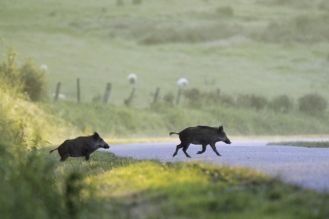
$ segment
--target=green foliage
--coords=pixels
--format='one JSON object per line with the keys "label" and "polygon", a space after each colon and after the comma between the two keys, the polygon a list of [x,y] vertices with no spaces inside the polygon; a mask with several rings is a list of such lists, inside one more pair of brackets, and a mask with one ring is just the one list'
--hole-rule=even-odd
{"label": "green foliage", "polygon": [[298,99],[298,106],[300,111],[306,113],[312,114],[314,113],[318,114],[319,113],[323,113],[326,111],[328,103],[327,102],[321,95],[317,94],[306,94]]}
{"label": "green foliage", "polygon": [[42,100],[46,97],[48,92],[47,87],[47,82],[45,74],[41,70],[38,66],[31,61],[33,60],[29,60],[20,67],[17,67],[16,53],[12,50],[7,53],[7,60],[0,64],[0,80],[7,84],[8,86],[12,87],[11,90],[17,89],[28,96],[31,100],[36,101]]}
{"label": "green foliage", "polygon": [[281,95],[271,99],[273,100],[269,103],[269,107],[273,109],[273,110],[277,112],[286,113],[292,110],[294,104],[291,98],[290,98],[286,95]]}
{"label": "green foliage", "polygon": [[29,60],[20,68],[19,79],[21,81],[22,87],[23,92],[26,92],[32,101],[36,101],[43,100],[47,95],[48,90],[46,77],[39,67],[30,60]]}
{"label": "green foliage", "polygon": [[[45,155],[36,150],[36,147],[43,147],[51,141],[56,141],[58,136],[64,134],[62,126],[70,127],[67,123],[55,118],[39,108],[35,103],[27,101],[25,97],[21,95],[22,90],[22,86],[10,82],[15,82],[19,83],[20,71],[17,67],[13,56],[9,55],[9,60],[1,65],[0,94],[0,161],[1,165],[0,170],[0,210],[1,218],[25,218],[29,219],[58,218],[73,218],[73,215],[66,204],[68,198],[58,186],[57,181],[54,177],[55,166],[53,161],[47,159]],[[68,135],[71,131],[65,128],[64,132]]]}
{"label": "green foliage", "polygon": [[320,148],[329,148],[329,142],[327,141],[288,141],[284,142],[272,142],[267,145],[280,145],[297,146],[301,147]]}
{"label": "green foliage", "polygon": [[[276,179],[269,178],[248,169],[217,166],[199,163],[162,163],[154,161],[133,161],[117,157],[112,154],[95,153],[90,164],[73,158],[60,167],[61,171],[70,171],[72,167],[78,167],[87,175],[86,183],[96,189],[88,199],[92,208],[97,208],[97,218],[106,218],[110,215],[115,218],[123,219],[128,218],[213,218],[297,218],[324,218],[328,213],[326,206],[329,200],[328,195],[314,192],[285,184]],[[84,215],[88,218],[89,214]]]}
{"label": "green foliage", "polygon": [[226,105],[221,102],[217,105],[209,105],[205,104],[201,106],[193,107],[189,105],[174,106],[160,102],[153,105],[149,108],[126,107],[100,104],[79,104],[67,102],[43,105],[43,108],[53,114],[76,126],[85,133],[89,133],[95,130],[114,136],[153,136],[155,135],[166,136],[169,131],[178,131],[189,126],[202,125],[218,126],[220,123],[227,127],[228,134],[242,135],[295,134],[303,134],[326,133],[329,129],[328,123],[329,119],[328,115],[323,114],[319,115],[311,115],[303,114],[298,111],[294,110],[284,113],[265,108],[258,111],[253,107],[237,107],[234,105]]}
{"label": "green foliage", "polygon": [[255,95],[252,94],[252,95],[243,94],[238,96],[236,102],[237,106],[247,107],[256,109],[257,110],[261,110],[265,108],[267,106],[268,102],[266,98],[261,96]]}
{"label": "green foliage", "polygon": [[72,217],[64,204],[66,198],[57,186],[53,173],[55,170],[55,166],[52,161],[45,159],[45,156],[39,152],[35,150],[30,151],[25,149],[20,145],[2,145],[1,143],[0,148],[1,152],[0,156],[1,164],[0,193],[2,194],[0,197],[0,210],[2,218],[25,218],[30,219],[57,218],[65,218]]}

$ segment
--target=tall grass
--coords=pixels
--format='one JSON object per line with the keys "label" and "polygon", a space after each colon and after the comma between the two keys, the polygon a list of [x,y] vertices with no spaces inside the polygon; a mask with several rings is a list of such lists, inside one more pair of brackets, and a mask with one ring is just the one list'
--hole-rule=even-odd
{"label": "tall grass", "polygon": [[[0,161],[1,165],[0,170],[0,210],[1,218],[34,218],[38,219],[49,218],[74,218],[75,214],[71,212],[69,205],[65,204],[67,197],[58,186],[53,174],[55,167],[53,162],[48,160],[35,149],[37,148],[44,147],[52,142],[57,142],[59,136],[68,136],[73,133],[75,129],[67,123],[49,114],[34,103],[30,102],[30,98],[26,95],[22,85],[19,71],[19,69],[10,57],[6,62],[2,63],[0,70],[0,98],[1,102],[0,107]],[[35,73],[30,69],[23,74],[28,77]],[[64,185],[70,187],[72,183],[64,179]],[[40,90],[40,95],[43,95],[44,90]],[[26,65],[23,69],[28,68]]]}
{"label": "tall grass", "polygon": [[222,123],[227,129],[228,134],[243,135],[257,135],[280,134],[284,135],[295,134],[323,134],[329,131],[329,127],[327,125],[329,118],[326,113],[305,114],[295,110],[289,111],[279,111],[270,110],[266,108],[257,110],[253,108],[247,108],[221,104],[206,105],[196,108],[188,106],[175,106],[165,103],[158,103],[148,108],[136,108],[132,107],[128,108],[120,106],[96,104],[88,104],[78,105],[74,103],[66,102],[65,103],[47,104],[42,105],[43,108],[73,124],[81,130],[88,133],[94,130],[98,130],[111,136],[155,136],[165,136],[171,131],[178,131],[186,127],[203,124],[205,125],[217,126]]}

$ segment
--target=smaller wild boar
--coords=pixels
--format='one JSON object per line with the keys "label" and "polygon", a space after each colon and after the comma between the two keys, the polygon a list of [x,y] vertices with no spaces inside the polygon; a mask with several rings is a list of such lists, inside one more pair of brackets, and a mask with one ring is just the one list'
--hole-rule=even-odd
{"label": "smaller wild boar", "polygon": [[84,156],[86,160],[89,160],[90,154],[100,148],[108,149],[110,146],[101,138],[97,132],[90,136],[81,136],[74,139],[65,140],[60,146],[55,149],[51,150],[50,153],[51,153],[56,150],[58,150],[58,152],[61,158],[60,161],[65,161],[69,156],[74,157],[79,157]]}
{"label": "smaller wild boar", "polygon": [[227,144],[231,144],[231,142],[224,132],[224,129],[222,125],[218,128],[206,126],[198,126],[196,127],[189,127],[185,129],[178,133],[172,132],[168,133],[171,135],[174,134],[178,134],[181,142],[176,148],[175,153],[174,151],[173,157],[176,156],[179,149],[182,148],[185,155],[190,158],[190,156],[187,152],[187,150],[190,144],[202,145],[202,150],[197,152],[197,154],[201,154],[205,152],[206,150],[206,146],[209,144],[215,153],[219,156],[221,156],[217,150],[215,145],[217,141],[222,141],[226,143]]}

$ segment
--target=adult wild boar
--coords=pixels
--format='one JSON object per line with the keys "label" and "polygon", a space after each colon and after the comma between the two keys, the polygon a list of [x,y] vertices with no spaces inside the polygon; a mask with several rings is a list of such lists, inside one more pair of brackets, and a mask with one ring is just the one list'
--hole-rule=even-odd
{"label": "adult wild boar", "polygon": [[224,129],[222,125],[218,128],[206,126],[197,126],[195,127],[189,127],[185,129],[178,133],[172,132],[170,132],[170,135],[174,134],[178,134],[181,142],[176,148],[175,153],[174,151],[173,157],[176,156],[179,149],[182,148],[184,153],[187,157],[190,157],[188,153],[187,154],[187,150],[190,144],[202,145],[202,150],[197,152],[197,154],[201,154],[205,152],[206,150],[206,146],[209,144],[215,153],[219,156],[221,156],[219,152],[217,151],[216,146],[215,147],[216,142],[221,141],[225,142],[226,144],[230,144],[231,142],[224,132]]}
{"label": "adult wild boar", "polygon": [[101,138],[97,132],[96,131],[93,135],[89,136],[81,136],[74,139],[69,139],[64,141],[60,146],[55,149],[51,150],[50,153],[54,152],[52,151],[58,150],[58,152],[61,158],[60,161],[65,161],[69,156],[74,157],[80,157],[84,156],[86,160],[89,160],[90,154],[100,148],[108,149],[110,146]]}

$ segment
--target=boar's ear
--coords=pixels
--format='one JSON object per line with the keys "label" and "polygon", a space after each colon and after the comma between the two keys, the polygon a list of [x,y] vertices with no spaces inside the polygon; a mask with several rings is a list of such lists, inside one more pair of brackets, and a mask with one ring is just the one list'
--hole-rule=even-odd
{"label": "boar's ear", "polygon": [[222,132],[223,130],[223,126],[219,126],[219,132]]}
{"label": "boar's ear", "polygon": [[98,133],[96,132],[94,132],[93,137],[95,139],[99,139],[100,138]]}

